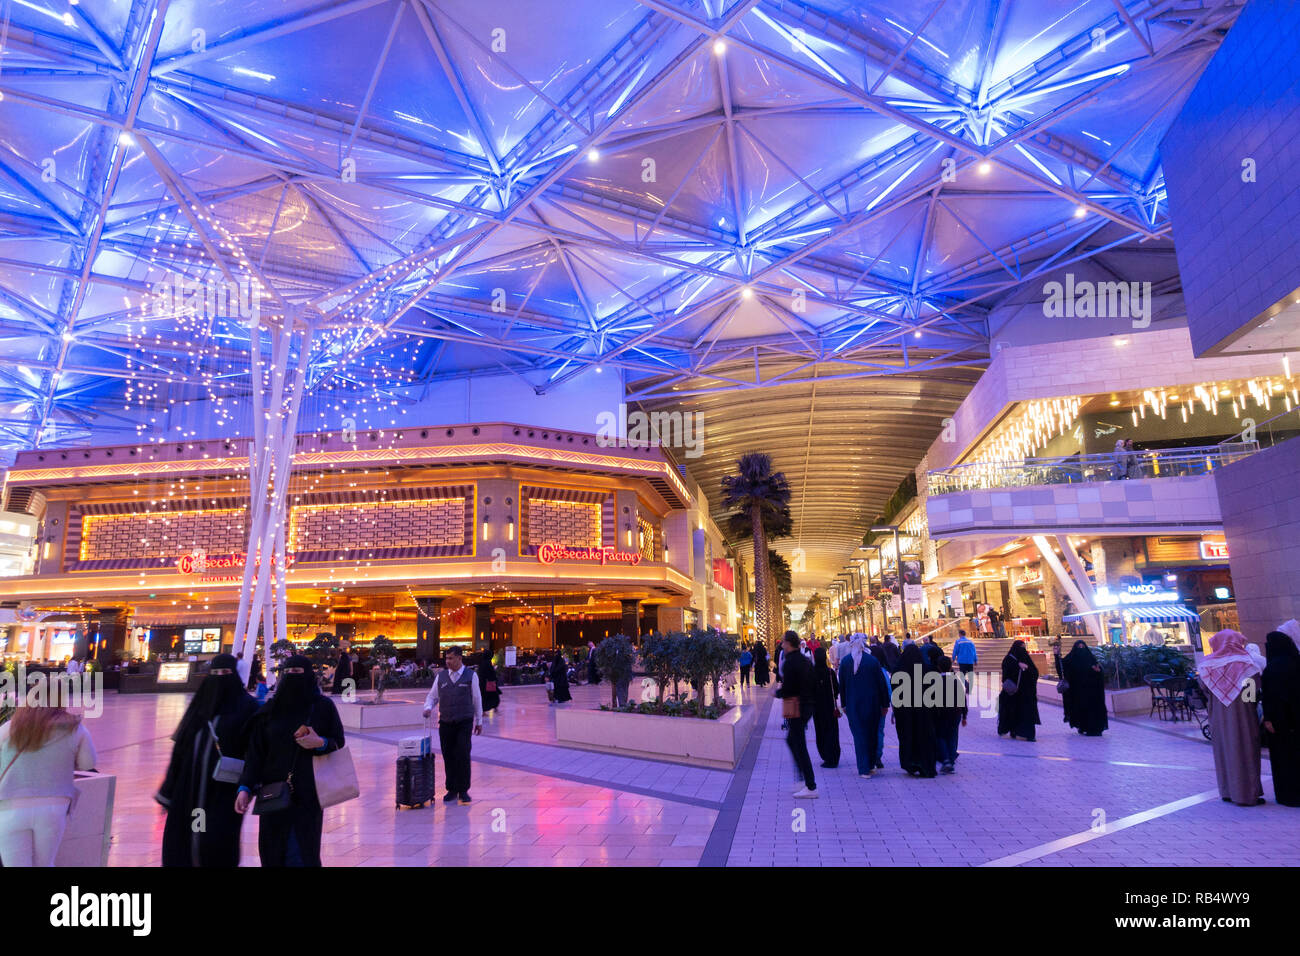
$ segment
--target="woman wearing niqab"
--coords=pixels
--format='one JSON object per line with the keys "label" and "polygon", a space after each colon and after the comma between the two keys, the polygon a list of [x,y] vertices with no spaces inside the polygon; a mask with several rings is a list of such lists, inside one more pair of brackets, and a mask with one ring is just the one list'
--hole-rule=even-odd
{"label": "woman wearing niqab", "polygon": [[761,687],[766,686],[770,680],[768,654],[763,644],[760,642],[755,644],[753,652],[754,656],[754,683]]}
{"label": "woman wearing niqab", "polygon": [[826,648],[819,646],[814,652],[814,698],[813,719],[817,751],[822,761],[821,767],[837,768],[841,754],[839,732],[837,699],[839,695],[839,685],[835,673],[828,665]]}
{"label": "woman wearing niqab", "polygon": [[[164,779],[155,799],[167,809],[162,842],[162,866],[167,867],[235,867],[239,865],[242,816],[234,808],[238,784],[213,780],[213,772],[221,756],[243,759],[247,748],[249,721],[259,706],[245,690],[233,655],[224,654],[214,657],[208,671],[173,735],[172,755]],[[196,829],[194,822],[201,816],[205,826]]]}
{"label": "woman wearing niqab", "polygon": [[874,770],[884,766],[881,759],[884,718],[890,703],[889,678],[873,647],[871,653],[866,652],[864,635],[855,632],[839,661],[839,682],[844,711],[847,717],[854,744],[856,765],[860,776],[870,776]]}
{"label": "woman wearing niqab", "polygon": [[563,703],[572,700],[568,679],[568,665],[562,653],[557,653],[551,666],[550,675],[554,690],[554,703]]}
{"label": "woman wearing niqab", "polygon": [[892,702],[894,706],[894,719],[899,745],[900,765],[911,775],[926,778],[936,778],[938,753],[934,708],[925,706],[923,675],[934,668],[926,660],[918,645],[911,643],[903,647],[895,674],[895,682],[904,681],[901,692],[897,694]]}
{"label": "woman wearing niqab", "polygon": [[289,781],[292,794],[289,808],[260,815],[259,854],[263,866],[321,867],[320,853],[324,814],[316,793],[312,756],[340,750],[345,744],[344,729],[333,701],[321,693],[310,659],[297,654],[285,659],[274,695],[252,719],[248,752],[239,789],[255,796],[261,785]]}
{"label": "woman wearing niqab", "polygon": [[1108,726],[1104,688],[1104,678],[1094,655],[1083,640],[1076,640],[1070,652],[1062,659],[1062,675],[1068,686],[1064,696],[1066,718],[1070,725],[1080,733],[1088,736],[1101,736]]}
{"label": "woman wearing niqab", "polygon": [[1244,634],[1228,629],[1217,633],[1210,638],[1211,651],[1197,667],[1197,676],[1206,692],[1218,789],[1223,800],[1245,806],[1264,802],[1261,778],[1261,750],[1260,729],[1254,693],[1242,693],[1248,687],[1257,687],[1261,675],[1256,656],[1249,654]]}
{"label": "woman wearing niqab", "polygon": [[[1032,743],[1036,739],[1036,726],[1041,723],[1038,708],[1036,684],[1039,674],[1022,640],[1016,640],[1001,664],[1001,675],[1004,685],[998,697],[999,706],[997,732],[999,736],[1009,733],[1012,739],[1021,738]],[[1016,685],[1015,690],[1009,693],[1005,686],[1008,681]]]}
{"label": "woman wearing niqab", "polygon": [[[477,678],[480,685],[480,694],[482,701],[482,708],[484,713],[494,710],[499,706],[501,698],[497,675],[492,660],[491,649],[483,651],[480,662],[475,669]],[[487,689],[490,682],[493,689]]]}
{"label": "woman wearing niqab", "polygon": [[1268,747],[1276,802],[1283,806],[1300,807],[1300,651],[1296,640],[1283,631],[1274,631],[1267,635],[1265,651],[1267,662],[1261,681],[1261,702],[1263,707],[1265,739]]}

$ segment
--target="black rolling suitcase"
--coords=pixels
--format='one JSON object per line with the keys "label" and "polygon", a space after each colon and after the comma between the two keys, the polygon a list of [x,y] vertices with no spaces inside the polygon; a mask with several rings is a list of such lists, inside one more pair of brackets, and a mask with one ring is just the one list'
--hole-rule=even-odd
{"label": "black rolling suitcase", "polygon": [[436,791],[436,763],[432,748],[432,736],[426,736],[420,740],[418,754],[398,756],[396,767],[396,793],[395,802],[397,806],[419,807],[432,801]]}

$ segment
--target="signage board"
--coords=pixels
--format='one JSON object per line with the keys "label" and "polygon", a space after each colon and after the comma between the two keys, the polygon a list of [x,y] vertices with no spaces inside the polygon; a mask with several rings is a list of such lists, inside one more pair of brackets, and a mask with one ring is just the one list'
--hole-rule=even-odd
{"label": "signage board", "polygon": [[540,545],[537,550],[537,558],[541,564],[551,564],[559,560],[570,561],[592,562],[602,564],[627,564],[633,566],[639,565],[642,559],[641,552],[621,551],[613,547],[577,547],[548,542]]}
{"label": "signage board", "polygon": [[1229,558],[1228,546],[1226,542],[1210,541],[1202,540],[1200,543],[1200,555],[1203,560],[1225,560]]}

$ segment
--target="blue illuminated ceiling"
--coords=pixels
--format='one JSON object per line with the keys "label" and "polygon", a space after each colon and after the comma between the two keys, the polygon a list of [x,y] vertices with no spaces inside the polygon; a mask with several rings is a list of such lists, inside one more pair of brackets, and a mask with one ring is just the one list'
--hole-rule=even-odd
{"label": "blue illuminated ceiling", "polygon": [[648,400],[818,380],[978,368],[987,357],[987,311],[1008,291],[1044,270],[1121,244],[1159,242],[1169,234],[1156,143],[1238,9],[1239,3],[950,0],[811,4],[773,0],[673,4],[654,0],[265,2],[0,0],[0,443],[23,446],[91,440],[109,402],[151,380],[174,396],[246,388],[245,329],[236,322],[184,323],[140,311],[147,291],[168,277],[221,278],[216,262],[271,287],[264,311],[295,307],[333,332],[318,338],[317,379],[364,355],[366,371],[346,377],[357,388],[395,387],[508,368],[545,390],[599,367],[623,369],[631,395]]}
{"label": "blue illuminated ceiling", "polygon": [[545,392],[600,369],[621,372],[630,398],[707,413],[706,454],[689,466],[709,494],[739,453],[769,449],[797,487],[795,545],[809,549],[799,591],[835,572],[900,478],[914,465],[988,360],[988,313],[1004,298],[1049,271],[1089,258],[1114,273],[1126,265],[1104,257],[1143,249],[1173,263],[1158,142],[1242,4],[1191,0],[891,0],[883,2],[588,0],[173,0],[0,0],[0,448],[133,441],[158,410],[183,402],[241,403],[249,388],[248,325],[235,318],[182,315],[157,306],[158,285],[252,278],[263,288],[262,314],[298,314],[317,329],[309,359],[314,389],[401,396],[449,378],[512,373]]}

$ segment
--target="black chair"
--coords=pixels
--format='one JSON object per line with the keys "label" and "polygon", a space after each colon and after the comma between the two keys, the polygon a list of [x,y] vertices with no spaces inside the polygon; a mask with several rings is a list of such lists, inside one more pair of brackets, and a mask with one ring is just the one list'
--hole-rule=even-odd
{"label": "black chair", "polygon": [[1148,716],[1159,713],[1161,720],[1167,719],[1172,707],[1172,699],[1167,688],[1167,683],[1172,679],[1172,675],[1162,674],[1147,674],[1143,679],[1151,691],[1151,709]]}

